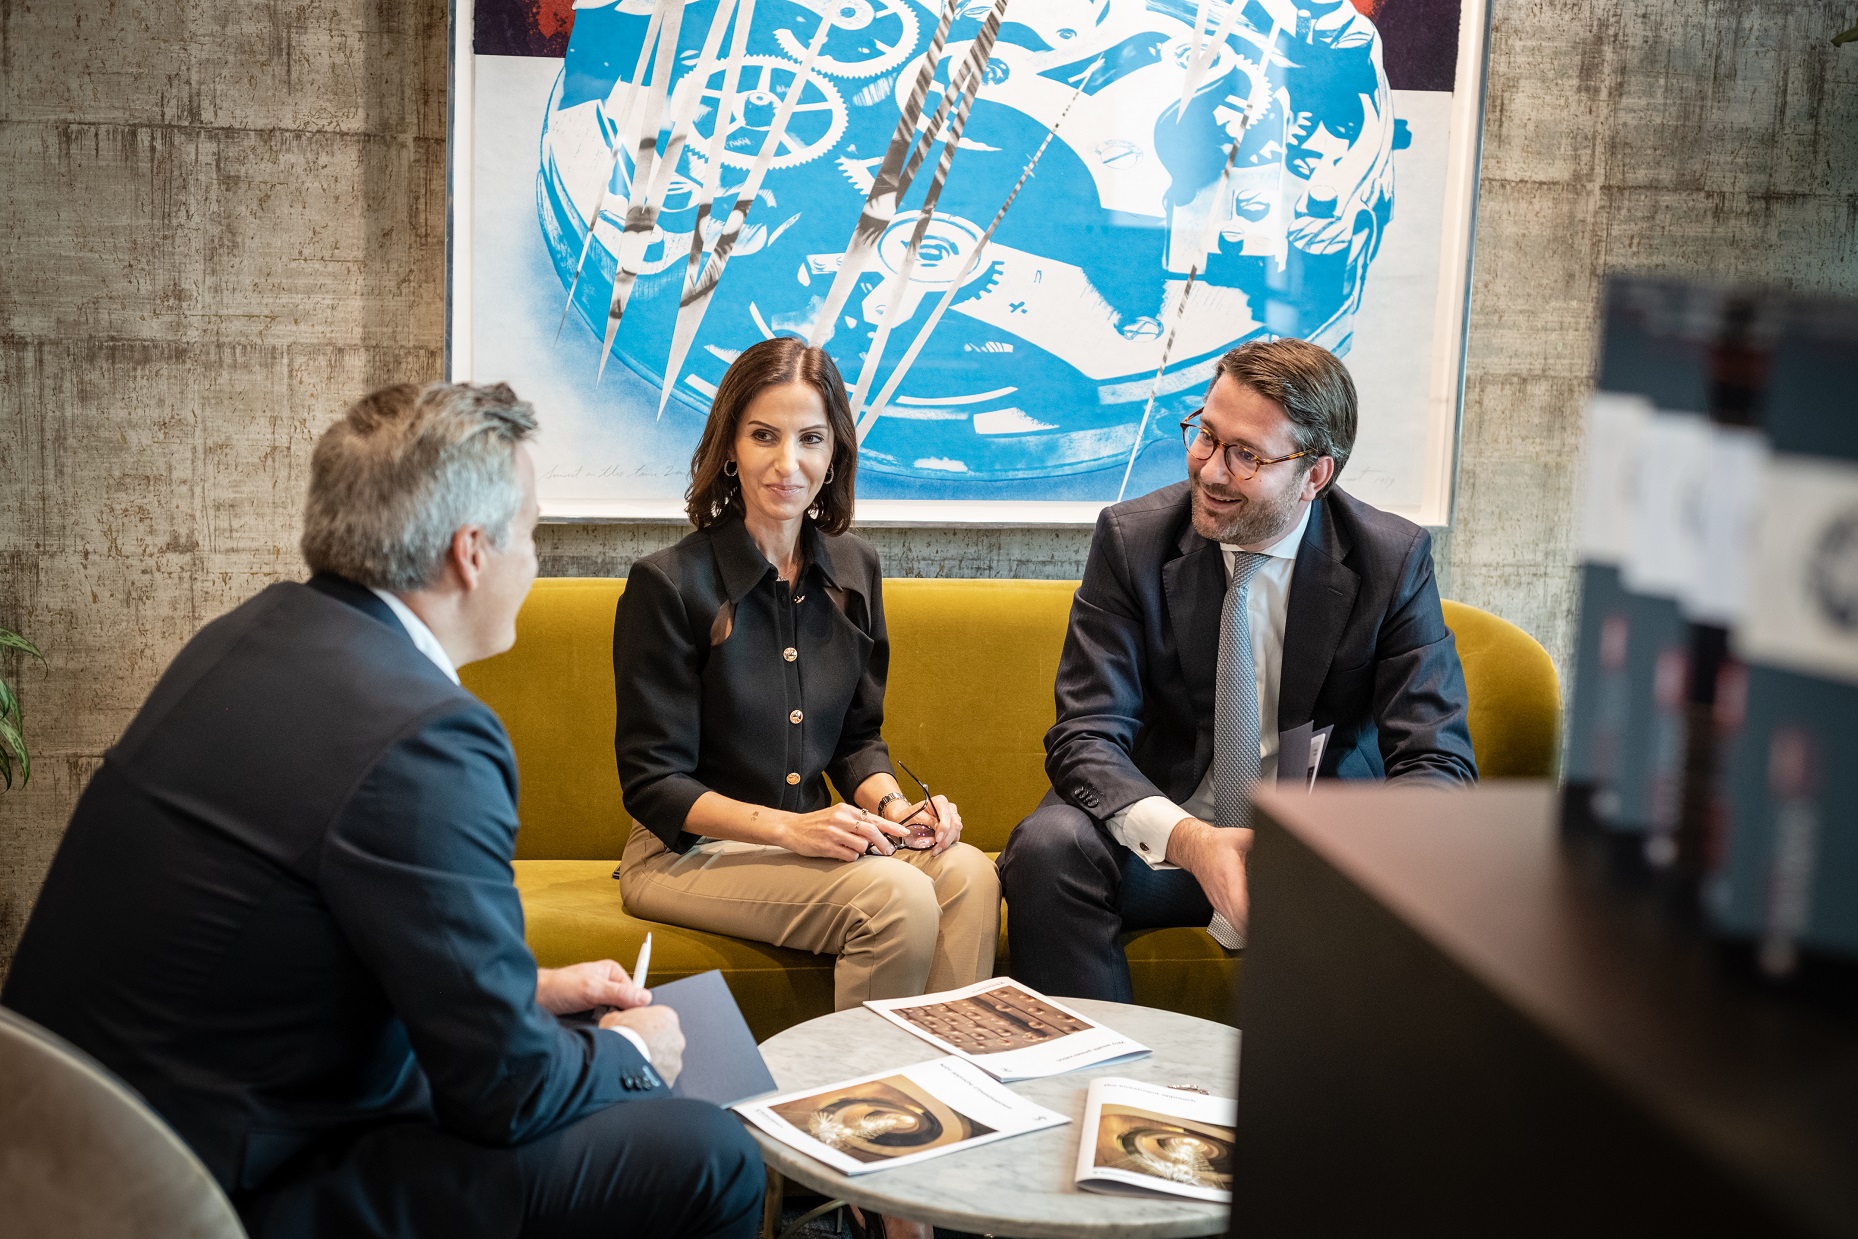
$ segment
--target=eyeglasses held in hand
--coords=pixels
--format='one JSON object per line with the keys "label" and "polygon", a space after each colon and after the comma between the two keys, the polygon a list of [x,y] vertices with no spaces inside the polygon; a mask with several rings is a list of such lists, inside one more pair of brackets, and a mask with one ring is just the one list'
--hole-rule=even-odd
{"label": "eyeglasses held in hand", "polygon": [[918,850],[932,848],[936,845],[939,828],[941,824],[932,794],[924,782],[899,760],[898,767],[921,789],[923,796],[923,808],[927,810],[929,822],[913,826],[910,835],[898,841],[898,846]]}
{"label": "eyeglasses held in hand", "polygon": [[1225,449],[1224,463],[1227,470],[1236,480],[1249,481],[1263,467],[1311,455],[1307,450],[1272,458],[1260,457],[1248,447],[1219,440],[1198,421],[1204,411],[1200,408],[1180,423],[1187,452],[1194,460],[1208,460],[1219,447]]}

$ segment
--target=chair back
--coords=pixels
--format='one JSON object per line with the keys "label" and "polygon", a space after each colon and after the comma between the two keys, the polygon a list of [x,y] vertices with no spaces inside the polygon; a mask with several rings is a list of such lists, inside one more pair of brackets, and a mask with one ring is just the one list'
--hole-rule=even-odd
{"label": "chair back", "polygon": [[29,1020],[0,1007],[0,1234],[23,1236],[79,1236],[88,1239],[241,1239],[246,1234],[226,1196],[196,1156],[137,1095],[88,1056]]}

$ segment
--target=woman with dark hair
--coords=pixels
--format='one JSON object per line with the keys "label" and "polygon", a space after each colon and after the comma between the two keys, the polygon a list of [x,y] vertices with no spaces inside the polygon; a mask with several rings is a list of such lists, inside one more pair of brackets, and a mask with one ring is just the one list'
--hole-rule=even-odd
{"label": "woman with dark hair", "polygon": [[[849,529],[858,444],[840,372],[824,351],[781,336],[745,349],[722,378],[693,461],[687,511],[697,530],[676,545],[635,562],[617,610],[614,643],[617,707],[616,753],[625,806],[636,822],[618,872],[626,909],[642,917],[835,956],[836,1007],[963,986],[992,974],[1000,894],[993,864],[960,837],[958,808],[940,795],[915,804],[900,790],[880,731],[889,653],[876,553]],[[845,803],[830,802],[828,777]]]}

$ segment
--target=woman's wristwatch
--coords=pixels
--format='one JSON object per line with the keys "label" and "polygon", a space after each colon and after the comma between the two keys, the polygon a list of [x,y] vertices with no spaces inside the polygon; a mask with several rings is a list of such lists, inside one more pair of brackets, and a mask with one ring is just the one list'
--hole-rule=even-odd
{"label": "woman's wristwatch", "polygon": [[892,791],[881,798],[874,811],[876,815],[882,817],[886,816],[884,811],[888,804],[894,801],[907,801],[907,797],[900,791]]}

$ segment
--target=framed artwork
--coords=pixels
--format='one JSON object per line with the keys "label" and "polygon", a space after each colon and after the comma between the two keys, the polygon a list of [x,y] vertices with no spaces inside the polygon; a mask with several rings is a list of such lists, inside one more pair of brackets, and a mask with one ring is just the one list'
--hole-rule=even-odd
{"label": "framed artwork", "polygon": [[447,368],[454,379],[509,382],[539,409],[537,453],[544,515],[556,519],[681,519],[690,458],[721,374],[747,344],[778,333],[805,337],[830,351],[851,389],[860,440],[859,521],[1066,525],[1186,475],[1178,422],[1198,406],[1219,355],[1252,337],[1306,337],[1344,356],[1360,392],[1360,435],[1340,484],[1358,497],[1426,524],[1449,521],[1481,123],[1487,0],[455,0],[453,46]]}

